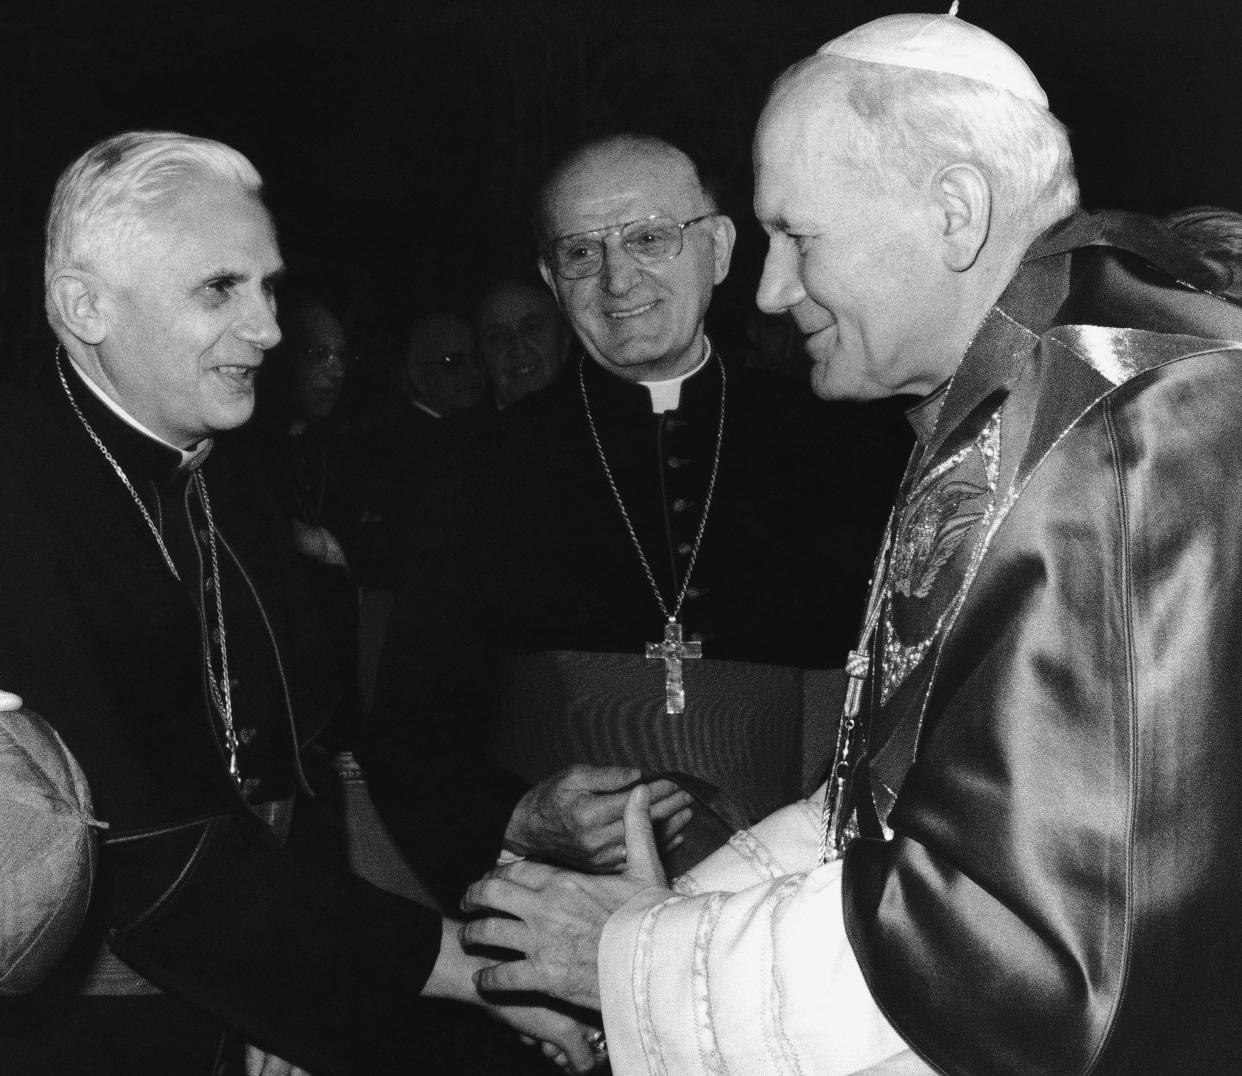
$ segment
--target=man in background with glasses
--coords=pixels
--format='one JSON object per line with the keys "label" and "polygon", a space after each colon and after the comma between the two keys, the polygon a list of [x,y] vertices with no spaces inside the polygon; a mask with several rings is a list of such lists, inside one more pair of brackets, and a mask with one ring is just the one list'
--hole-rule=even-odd
{"label": "man in background with glasses", "polygon": [[[704,326],[714,289],[729,271],[736,232],[685,153],[653,136],[623,135],[582,145],[553,170],[538,201],[539,269],[586,353],[556,383],[515,403],[459,452],[420,515],[407,588],[394,613],[380,677],[367,770],[375,802],[415,866],[446,903],[504,854],[545,858],[595,872],[614,872],[623,865],[622,808],[633,782],[648,781],[666,862],[676,874],[809,778],[802,768],[805,671],[840,666],[859,615],[871,553],[906,445],[863,432],[859,408],[819,403],[802,385],[741,366],[742,342],[710,340]],[[826,712],[806,715],[806,726],[825,734]]]}

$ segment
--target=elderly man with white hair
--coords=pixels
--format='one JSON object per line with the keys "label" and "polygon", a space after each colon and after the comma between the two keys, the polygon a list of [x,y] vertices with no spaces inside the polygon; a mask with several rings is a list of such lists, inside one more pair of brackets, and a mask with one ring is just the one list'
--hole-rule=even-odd
{"label": "elderly man with white hair", "polygon": [[[482,962],[463,953],[452,921],[284,850],[281,841],[296,788],[308,788],[300,758],[337,698],[284,521],[238,445],[215,439],[251,417],[257,368],[279,339],[273,291],[283,267],[258,175],[245,156],[219,143],[167,132],[132,132],[101,141],[66,170],[57,185],[48,219],[45,274],[47,314],[60,345],[29,388],[9,388],[0,403],[0,681],[46,719],[81,765],[103,824],[95,897],[77,948],[44,987],[0,1010],[0,1066],[5,1074],[216,1075],[373,1074],[453,1067],[427,1036],[434,1018],[416,999],[435,996],[482,1004],[469,976]],[[581,1071],[594,1063],[580,1024],[544,1009],[491,1007]]]}
{"label": "elderly man with white hair", "polygon": [[755,139],[756,213],[771,243],[757,301],[767,313],[788,312],[805,339],[817,394],[861,399],[911,391],[925,398],[908,413],[918,438],[880,554],[828,785],[742,834],[668,889],[656,867],[640,791],[627,808],[628,873],[599,881],[528,862],[508,865],[472,888],[470,900],[520,917],[472,922],[466,936],[526,953],[479,976],[488,987],[537,987],[601,1007],[616,1076],[638,1073],[1172,1073],[1237,1071],[1242,1064],[1242,1030],[1236,1018],[1242,939],[1237,903],[1242,821],[1242,673],[1242,310],[1215,294],[1229,280],[1147,217],[1079,212],[1068,140],[1029,68],[998,39],[949,15],[892,15],[838,37],[777,79]]}

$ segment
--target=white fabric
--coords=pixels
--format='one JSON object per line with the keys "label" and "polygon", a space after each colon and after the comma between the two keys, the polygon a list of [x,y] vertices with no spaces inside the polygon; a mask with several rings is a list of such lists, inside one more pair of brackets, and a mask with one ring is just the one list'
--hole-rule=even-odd
{"label": "white fabric", "polygon": [[698,373],[707,363],[712,353],[711,341],[705,337],[705,347],[702,359],[690,371],[664,380],[638,382],[648,389],[651,399],[653,412],[658,414],[679,408],[681,387],[684,381]]}
{"label": "white fabric", "polygon": [[204,439],[190,449],[184,449],[174,445],[155,434],[127,412],[114,400],[105,393],[71,358],[69,364],[70,368],[76,373],[85,386],[105,407],[126,424],[148,438],[178,453],[181,457],[181,466],[185,467],[207,453],[212,443],[210,439]]}
{"label": "white fabric", "polygon": [[604,930],[599,953],[602,1009],[614,1076],[704,1076],[722,1074],[741,1076],[846,1076],[878,1066],[877,1072],[931,1072],[913,1055],[874,1004],[845,935],[841,899],[841,863],[817,866],[822,787],[813,799],[783,808],[729,843],[675,883],[675,895],[657,889],[644,892],[615,913]]}
{"label": "white fabric", "polygon": [[914,14],[896,14],[873,20],[823,45],[818,51],[819,55],[953,74],[990,84],[1047,109],[1049,101],[1046,94],[1027,65],[1017,53],[987,31],[950,15]]}

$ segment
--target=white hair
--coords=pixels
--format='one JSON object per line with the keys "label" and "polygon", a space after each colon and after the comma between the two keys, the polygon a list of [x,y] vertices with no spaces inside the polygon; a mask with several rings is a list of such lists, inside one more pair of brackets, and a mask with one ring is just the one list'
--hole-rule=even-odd
{"label": "white hair", "polygon": [[260,199],[263,181],[250,161],[241,153],[217,141],[167,131],[134,131],[117,134],[94,145],[63,172],[55,187],[46,222],[44,280],[46,288],[56,272],[68,268],[98,271],[116,257],[143,231],[146,219],[158,208],[195,183],[214,178],[231,183]]}
{"label": "white hair", "polygon": [[998,208],[1006,213],[1016,230],[1030,240],[1079,206],[1079,193],[1067,129],[1048,109],[996,86],[963,76],[893,65],[815,56],[796,64],[779,78],[772,96],[809,76],[831,75],[844,90],[844,99],[860,122],[832,135],[841,160],[886,186],[898,176],[917,186],[941,168],[957,163],[971,163],[989,179]]}

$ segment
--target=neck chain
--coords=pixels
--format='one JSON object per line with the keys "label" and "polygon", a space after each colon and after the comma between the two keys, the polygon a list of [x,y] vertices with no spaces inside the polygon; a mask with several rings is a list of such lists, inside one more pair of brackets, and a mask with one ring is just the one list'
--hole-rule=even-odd
{"label": "neck chain", "polygon": [[[216,678],[210,642],[207,647],[207,676],[211,697],[223,723],[225,748],[228,754],[228,769],[234,780],[240,782],[241,778],[237,755],[239,741],[234,726],[227,644],[222,603],[220,561],[217,547],[216,530],[205,480],[200,470],[196,469],[191,478],[206,517],[219,644],[220,676]],[[55,361],[58,378],[73,410],[88,435],[120,480],[140,512],[170,572],[178,582],[182,580],[159,530],[126,473],[87,420],[70,389],[60,361],[61,350],[58,345]]]}
{"label": "neck chain", "polygon": [[662,642],[646,644],[646,657],[664,660],[666,673],[666,713],[673,714],[684,713],[685,697],[681,664],[683,658],[701,658],[701,642],[683,642],[682,626],[678,621],[701,546],[717,478],[723,441],[726,401],[726,377],[723,363],[718,363],[721,381],[720,411],[715,452],[699,524],[680,589],[670,611],[646,556],[608,463],[591,409],[585,383],[585,358],[579,364],[579,385],[588,424],[607,482],[661,613],[667,621]]}
{"label": "neck chain", "polygon": [[[866,610],[857,648],[849,652],[845,666],[848,677],[846,694],[839,726],[832,768],[829,774],[822,813],[818,861],[822,864],[841,858],[854,835],[847,799],[850,771],[856,763],[851,757],[864,683],[871,670],[870,654],[883,606],[897,514],[896,504],[891,511],[885,528],[883,541],[873,568]],[[918,460],[910,464],[917,469],[922,468],[926,454],[935,438],[958,371],[960,362],[945,386],[931,431],[926,440],[917,447]]]}

